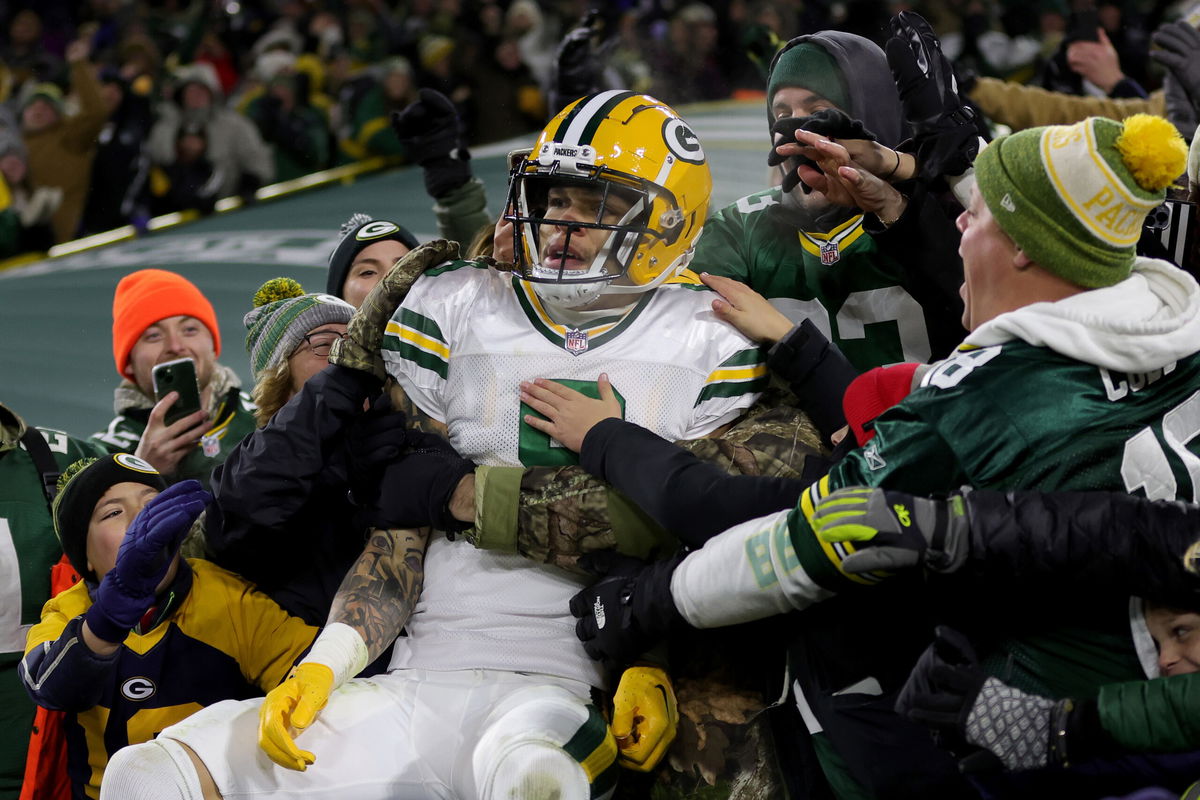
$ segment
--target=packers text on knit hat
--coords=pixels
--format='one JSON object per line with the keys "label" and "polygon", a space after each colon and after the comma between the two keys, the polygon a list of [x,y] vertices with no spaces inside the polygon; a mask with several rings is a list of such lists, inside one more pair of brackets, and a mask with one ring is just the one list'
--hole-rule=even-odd
{"label": "packers text on knit hat", "polygon": [[1165,199],[1165,189],[1185,170],[1187,147],[1175,127],[1160,117],[1140,113],[1121,122],[1096,116],[1072,125],[1038,127],[999,137],[980,153],[973,165],[979,191],[1000,228],[1040,267],[1081,287],[1096,288],[1115,284],[1129,276],[1144,218]]}
{"label": "packers text on knit hat", "polygon": [[337,297],[327,294],[305,294],[300,283],[288,278],[276,278],[266,282],[254,296],[255,307],[243,317],[247,328],[246,345],[253,371],[256,376],[290,357],[310,331],[322,325],[332,323],[348,323],[355,311],[354,307]]}
{"label": "packers text on knit hat", "polygon": [[143,484],[161,491],[168,487],[165,479],[151,464],[131,454],[119,453],[96,459],[82,459],[71,464],[58,479],[58,490],[52,505],[52,512],[54,528],[64,551],[76,572],[90,581],[96,582],[96,575],[88,568],[87,539],[89,524],[97,503],[113,485],[128,482]]}
{"label": "packers text on knit hat", "polygon": [[343,286],[351,265],[358,253],[367,247],[380,241],[395,240],[411,250],[419,246],[415,236],[401,225],[391,221],[374,219],[366,214],[359,213],[353,215],[340,229],[341,238],[330,256],[328,268],[326,292],[340,298],[344,298]]}
{"label": "packers text on knit hat", "polygon": [[131,350],[147,328],[161,320],[180,315],[193,317],[204,324],[212,336],[215,355],[220,356],[221,346],[219,330],[213,306],[194,284],[178,274],[158,269],[145,269],[127,275],[117,285],[113,302],[113,353],[117,372],[124,377]]}
{"label": "packers text on knit hat", "polygon": [[805,41],[784,48],[775,57],[768,80],[767,101],[769,121],[773,121],[771,109],[776,92],[784,87],[802,87],[823,97],[844,111],[849,111],[849,95],[846,80],[832,55],[817,42]]}

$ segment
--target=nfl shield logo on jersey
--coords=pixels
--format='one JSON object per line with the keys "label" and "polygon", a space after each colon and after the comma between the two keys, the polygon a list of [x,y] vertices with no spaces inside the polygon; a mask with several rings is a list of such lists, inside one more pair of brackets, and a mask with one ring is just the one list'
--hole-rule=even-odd
{"label": "nfl shield logo on jersey", "polygon": [[840,260],[840,254],[838,242],[832,241],[822,244],[820,249],[821,263],[824,265],[832,265]]}
{"label": "nfl shield logo on jersey", "polygon": [[589,345],[588,338],[588,332],[574,329],[567,329],[564,344],[564,348],[573,355],[578,355],[588,350]]}

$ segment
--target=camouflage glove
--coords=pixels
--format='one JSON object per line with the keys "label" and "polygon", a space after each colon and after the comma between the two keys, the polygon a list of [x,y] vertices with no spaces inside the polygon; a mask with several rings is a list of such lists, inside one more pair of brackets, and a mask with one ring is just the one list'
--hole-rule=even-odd
{"label": "camouflage glove", "polygon": [[962,495],[953,495],[945,500],[934,500],[879,488],[851,487],[835,491],[819,501],[814,509],[810,523],[819,539],[826,542],[852,542],[855,550],[842,560],[841,569],[848,574],[858,574],[881,570],[893,570],[922,566],[939,573],[953,572],[965,564],[969,551],[969,519]]}
{"label": "camouflage glove", "polygon": [[679,716],[675,694],[670,679],[662,669],[651,666],[634,666],[624,671],[613,698],[613,715],[611,729],[618,747],[618,762],[621,766],[641,772],[651,772],[658,764],[675,738]]}
{"label": "camouflage glove", "polygon": [[349,322],[346,336],[333,344],[328,359],[329,363],[369,373],[382,381],[387,377],[381,354],[382,341],[389,321],[418,277],[428,269],[459,257],[459,243],[442,240],[434,240],[416,248],[403,257],[373,288]]}

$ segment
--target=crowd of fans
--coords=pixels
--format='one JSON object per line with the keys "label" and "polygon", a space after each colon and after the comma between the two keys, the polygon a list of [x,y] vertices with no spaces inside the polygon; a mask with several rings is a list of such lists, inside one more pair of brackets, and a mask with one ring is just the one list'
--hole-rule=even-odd
{"label": "crowd of fans", "polygon": [[[259,289],[244,319],[253,386],[223,365],[217,316],[203,291],[165,266],[125,275],[113,294],[114,421],[88,439],[34,427],[0,404],[0,512],[18,578],[0,693],[6,700],[0,798],[202,798],[295,792],[325,796],[692,797],[702,782],[729,798],[1194,797],[1200,778],[1200,530],[1195,492],[1200,320],[1195,202],[1200,194],[1200,8],[961,2],[915,3],[927,17],[883,3],[616,4],[595,12],[578,3],[321,3],[280,1],[271,12],[234,3],[142,7],[95,2],[66,20],[52,7],[18,10],[8,24],[9,122],[0,132],[13,253],[185,207],[209,211],[217,199],[351,160],[389,154],[420,164],[446,240],[420,245],[401,222],[355,215],[343,225],[322,294],[278,278]],[[778,182],[716,211],[701,140],[669,106],[765,90],[764,156]],[[532,150],[512,156],[510,208],[490,219],[464,153],[467,145],[528,135]],[[157,385],[161,368],[185,358],[195,374],[198,408]]]}
{"label": "crowd of fans", "polygon": [[[438,90],[453,101],[472,145],[535,131],[562,100],[557,90],[590,60],[602,55],[609,82],[679,103],[722,99],[760,90],[773,47],[797,30],[843,29],[881,43],[892,4],[870,2],[793,4],[784,2],[605,4],[561,76],[554,69],[559,42],[587,10],[583,0],[493,2],[341,3],[300,0],[272,3],[200,2],[165,4],[96,1],[85,4],[10,5],[0,55],[0,162],[7,191],[0,232],[0,256],[8,257],[182,209],[211,210],[218,199],[232,195],[250,197],[258,186],[373,156],[412,156],[389,130],[388,115],[414,102],[421,87]],[[929,18],[964,75],[1008,79],[1074,93],[1098,92],[1115,97],[1140,97],[1159,88],[1163,73],[1148,57],[1149,34],[1164,20],[1163,6],[1109,1],[1099,4],[1093,17],[1103,30],[1099,40],[1069,44],[1077,34],[1066,3],[933,2],[912,4]]]}

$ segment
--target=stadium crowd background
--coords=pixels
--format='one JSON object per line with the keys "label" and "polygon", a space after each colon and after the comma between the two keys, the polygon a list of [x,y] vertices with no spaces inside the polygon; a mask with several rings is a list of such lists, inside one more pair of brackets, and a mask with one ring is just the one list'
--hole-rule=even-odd
{"label": "stadium crowd background", "polygon": [[[149,217],[186,209],[210,212],[220,197],[236,194],[248,199],[262,185],[377,156],[410,157],[389,127],[388,114],[412,103],[421,87],[435,88],[453,100],[473,146],[536,131],[552,109],[555,54],[562,38],[587,12],[587,0],[541,1],[416,0],[412,2],[131,2],[92,0],[88,2],[6,3],[0,56],[0,205],[0,258],[49,249],[50,245],[130,224],[143,231]],[[762,92],[766,65],[776,45],[799,33],[830,29],[851,31],[882,44],[890,15],[911,7],[929,19],[963,74],[995,77],[1078,93],[1085,91],[1081,75],[1068,65],[1064,43],[1072,17],[1067,0],[1031,2],[794,2],[766,0],[715,2],[604,2],[598,27],[609,83],[652,94],[674,105]],[[1181,11],[1165,3],[1104,1],[1095,10],[1128,81],[1102,89],[1118,94],[1158,89],[1163,71],[1148,58],[1150,32]]]}

